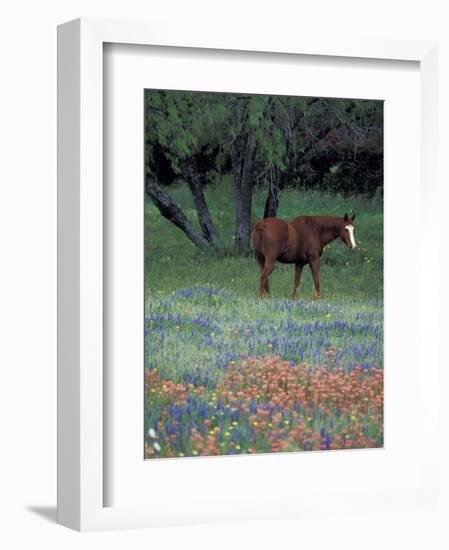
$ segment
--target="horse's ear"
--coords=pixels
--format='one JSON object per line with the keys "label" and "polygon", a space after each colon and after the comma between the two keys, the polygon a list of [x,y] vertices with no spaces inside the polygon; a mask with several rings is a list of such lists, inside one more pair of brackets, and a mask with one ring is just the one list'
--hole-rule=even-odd
{"label": "horse's ear", "polygon": [[356,216],[355,213],[352,215],[351,221],[354,221]]}
{"label": "horse's ear", "polygon": [[344,216],[344,221],[347,222],[348,220],[348,215],[346,212]]}

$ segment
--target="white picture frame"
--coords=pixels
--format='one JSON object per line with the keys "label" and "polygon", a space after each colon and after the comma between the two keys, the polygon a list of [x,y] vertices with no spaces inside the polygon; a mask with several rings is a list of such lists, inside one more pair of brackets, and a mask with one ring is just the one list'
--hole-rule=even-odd
{"label": "white picture frame", "polygon": [[[257,519],[327,513],[334,507],[341,513],[371,502],[370,510],[384,506],[393,494],[383,491],[350,497],[340,492],[329,496],[327,506],[323,506],[321,495],[309,496],[307,502],[299,501],[293,495],[278,502],[276,510],[268,511],[263,500],[258,503],[240,496],[213,509],[207,499],[185,511],[145,505],[105,506],[104,435],[104,312],[103,259],[104,255],[103,180],[103,72],[104,44],[156,45],[165,48],[197,48],[241,52],[258,52],[262,55],[309,55],[348,59],[412,61],[419,64],[421,95],[420,106],[421,218],[431,236],[426,251],[429,264],[438,263],[437,219],[432,215],[437,201],[438,183],[436,171],[437,129],[437,92],[438,58],[436,42],[417,40],[364,40],[357,37],[319,39],[288,37],[271,39],[253,32],[235,32],[230,39],[227,29],[209,28],[200,36],[192,36],[187,29],[176,26],[166,30],[151,23],[80,19],[58,27],[58,522],[77,530],[89,530],[146,527],[175,524]],[[424,283],[419,289],[421,333],[429,348],[430,358],[422,384],[429,430],[435,430],[438,422],[437,393],[438,371],[438,327],[424,335],[425,324],[438,318],[438,281],[429,289]],[[395,493],[395,506],[435,506],[438,484],[437,472],[438,452],[433,446],[422,463],[422,474],[416,483]]]}

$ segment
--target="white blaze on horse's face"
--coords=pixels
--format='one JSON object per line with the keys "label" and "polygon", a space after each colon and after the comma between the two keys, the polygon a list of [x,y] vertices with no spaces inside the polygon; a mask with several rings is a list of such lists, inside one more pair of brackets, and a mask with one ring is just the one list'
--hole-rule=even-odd
{"label": "white blaze on horse's face", "polygon": [[351,249],[355,249],[356,247],[356,245],[354,237],[354,226],[351,224],[348,225],[344,228],[348,231],[350,240],[351,248]]}

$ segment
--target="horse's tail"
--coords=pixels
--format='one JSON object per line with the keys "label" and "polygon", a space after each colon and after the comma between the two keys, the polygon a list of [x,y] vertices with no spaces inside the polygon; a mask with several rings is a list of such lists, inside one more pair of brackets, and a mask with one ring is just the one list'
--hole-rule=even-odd
{"label": "horse's tail", "polygon": [[265,259],[262,250],[262,245],[264,230],[264,221],[257,221],[253,228],[252,235],[252,245],[255,255],[256,259],[260,265],[264,265]]}

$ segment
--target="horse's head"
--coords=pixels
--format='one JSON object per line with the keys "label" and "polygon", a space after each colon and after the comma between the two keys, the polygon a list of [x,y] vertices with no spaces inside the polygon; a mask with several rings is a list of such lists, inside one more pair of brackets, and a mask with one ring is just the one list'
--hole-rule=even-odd
{"label": "horse's head", "polygon": [[350,250],[354,250],[356,247],[354,232],[355,228],[354,227],[355,213],[350,217],[345,213],[343,220],[342,228],[340,233],[340,237],[345,244],[347,245]]}

